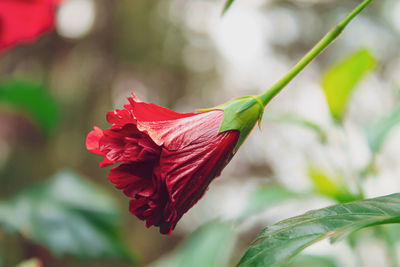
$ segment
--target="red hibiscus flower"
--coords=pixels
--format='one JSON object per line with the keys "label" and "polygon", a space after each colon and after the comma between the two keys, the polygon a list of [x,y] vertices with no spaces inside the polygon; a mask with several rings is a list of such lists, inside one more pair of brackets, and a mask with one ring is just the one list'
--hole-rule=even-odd
{"label": "red hibiscus flower", "polygon": [[39,36],[46,32],[50,31],[54,25],[55,9],[57,5],[61,0],[0,0],[0,51],[15,45],[21,42],[30,42],[35,40]]}
{"label": "red hibiscus flower", "polygon": [[[123,109],[108,112],[107,121],[113,125],[104,131],[97,127],[87,135],[86,146],[89,151],[104,156],[104,160],[100,163],[100,167],[121,163],[120,165],[111,169],[108,179],[112,182],[130,198],[130,211],[140,219],[145,220],[147,228],[153,225],[160,227],[160,232],[164,234],[170,234],[179,220],[202,196],[213,179],[218,176],[234,154],[235,148],[242,139],[240,129],[232,129],[221,132],[221,126],[224,119],[225,111],[216,109],[205,112],[193,113],[180,113],[152,104],[140,102],[135,96],[128,98],[129,102]],[[250,119],[246,125],[253,127],[258,118],[258,114],[255,120]]]}

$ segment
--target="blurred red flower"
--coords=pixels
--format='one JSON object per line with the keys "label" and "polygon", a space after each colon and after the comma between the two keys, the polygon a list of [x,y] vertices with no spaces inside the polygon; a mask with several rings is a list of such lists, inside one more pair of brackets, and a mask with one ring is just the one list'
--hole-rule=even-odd
{"label": "blurred red flower", "polygon": [[97,127],[87,135],[86,146],[89,151],[104,156],[104,160],[100,163],[100,167],[106,166],[121,162],[122,164],[112,169],[108,178],[112,182],[130,198],[130,211],[140,219],[145,220],[147,228],[152,225],[159,226],[161,234],[170,234],[181,217],[202,197],[211,181],[220,174],[222,170],[231,159],[240,134],[238,130],[232,130],[218,133],[224,114],[223,110],[215,110],[199,113],[180,113],[152,104],[140,102],[134,95],[122,110],[108,111],[107,120],[113,125],[104,131]]}
{"label": "blurred red flower", "polygon": [[29,42],[33,41],[38,37],[46,32],[50,31],[54,25],[55,9],[57,5],[62,0],[0,0],[0,51],[22,42]]}

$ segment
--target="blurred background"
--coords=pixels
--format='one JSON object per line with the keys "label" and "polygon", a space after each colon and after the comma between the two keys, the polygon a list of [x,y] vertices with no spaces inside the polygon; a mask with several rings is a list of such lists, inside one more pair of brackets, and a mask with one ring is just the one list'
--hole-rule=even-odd
{"label": "blurred background", "polygon": [[[361,1],[349,0],[237,0],[222,18],[223,0],[148,0],[142,1],[64,0],[58,8],[55,29],[32,44],[20,45],[0,55],[0,266],[15,266],[23,262],[32,266],[181,266],[233,266],[263,227],[309,210],[362,198],[373,197],[400,191],[400,115],[399,111],[400,61],[400,2],[396,0],[375,1],[351,23],[342,36],[292,82],[266,109],[261,132],[257,127],[220,177],[215,180],[205,196],[181,220],[171,236],[160,235],[157,228],[147,229],[142,221],[129,214],[128,199],[107,180],[109,168],[100,169],[97,164],[102,160],[85,149],[86,134],[96,125],[104,129],[108,127],[105,117],[107,111],[121,107],[132,92],[144,101],[152,102],[182,112],[190,112],[195,109],[215,106],[238,96],[261,93],[281,77],[334,25]],[[390,260],[384,247],[374,231],[364,230],[357,244],[341,242],[332,246],[325,241],[307,249],[302,260],[294,261],[294,266],[390,266]],[[395,244],[391,261],[399,263],[400,247]]]}

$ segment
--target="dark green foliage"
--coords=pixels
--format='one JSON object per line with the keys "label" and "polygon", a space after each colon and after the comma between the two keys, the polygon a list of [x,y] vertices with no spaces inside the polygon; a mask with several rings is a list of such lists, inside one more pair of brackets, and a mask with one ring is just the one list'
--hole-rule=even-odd
{"label": "dark green foliage", "polygon": [[228,266],[228,260],[234,246],[234,242],[236,238],[236,234],[232,227],[232,223],[216,221],[213,221],[201,227],[192,234],[189,238],[184,241],[175,253],[152,265],[152,267],[184,267],[188,266],[193,267],[219,267]]}
{"label": "dark green foliage", "polygon": [[58,109],[54,99],[49,94],[42,86],[19,80],[0,82],[0,105],[4,106],[5,105],[25,112],[34,119],[41,128],[47,133],[51,132],[56,125],[58,117]]}
{"label": "dark green foliage", "polygon": [[120,226],[120,216],[113,200],[104,192],[93,184],[87,182],[71,171],[62,171],[46,182],[22,192],[11,200],[0,202],[0,222],[8,232],[18,232],[26,238],[43,245],[57,255],[72,255],[82,258],[119,258],[131,261],[132,257],[121,240],[118,230]]}

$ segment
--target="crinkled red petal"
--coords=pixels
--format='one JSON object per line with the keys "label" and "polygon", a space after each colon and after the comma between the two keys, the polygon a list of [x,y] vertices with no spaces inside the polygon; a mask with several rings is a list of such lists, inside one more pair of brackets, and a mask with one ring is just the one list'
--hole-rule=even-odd
{"label": "crinkled red petal", "polygon": [[86,146],[87,150],[93,153],[100,155],[104,155],[101,151],[100,153],[99,144],[100,139],[103,137],[103,132],[99,127],[95,126],[94,125],[94,130],[93,130],[87,135],[86,142]]}
{"label": "crinkled red petal", "polygon": [[152,176],[153,162],[146,162],[142,163],[123,164],[117,167],[111,169],[110,174],[108,178],[111,182],[115,184],[116,188],[123,190],[124,194],[130,197],[135,197],[139,196],[146,197],[153,195],[154,191]]}
{"label": "crinkled red petal", "polygon": [[127,124],[121,127],[112,127],[104,131],[104,135],[99,142],[99,149],[109,161],[118,162],[136,162],[147,161],[157,159],[160,153],[160,148],[146,135],[138,130],[134,124]]}
{"label": "crinkled red petal", "polygon": [[164,216],[167,221],[176,223],[203,195],[211,182],[215,177],[219,176],[222,170],[233,156],[232,152],[240,135],[238,131],[229,131],[212,136],[211,132],[194,141],[184,148],[180,150],[170,151],[166,149],[162,150],[160,161],[162,180],[165,182],[170,199],[164,211]]}
{"label": "crinkled red petal", "polygon": [[158,226],[162,234],[170,234],[183,214],[187,212],[202,196],[213,179],[218,176],[233,155],[233,150],[239,138],[239,131],[229,131],[222,133],[218,133],[224,115],[223,111],[216,110],[204,113],[180,113],[152,104],[142,103],[134,96],[129,99],[130,103],[126,105],[124,109],[112,111],[107,114],[107,120],[113,125],[108,129],[104,131],[96,127],[87,137],[87,150],[105,156],[101,166],[105,166],[121,162],[121,165],[112,169],[108,178],[130,198],[130,211],[140,219],[145,220],[147,228],[153,225]]}
{"label": "crinkled red petal", "polygon": [[179,113],[169,109],[150,103],[141,102],[134,94],[133,96],[128,98],[130,103],[130,107],[126,106],[127,109],[129,107],[136,120],[142,122],[149,122],[153,121],[153,122],[170,120],[174,120],[187,117],[190,117],[198,113]]}
{"label": "crinkled red petal", "polygon": [[116,109],[118,110],[110,111],[108,112],[106,117],[108,122],[112,124],[113,124],[114,127],[121,127],[127,124],[136,124],[136,120],[133,116],[132,112],[131,111],[127,109],[121,109],[123,110]]}
{"label": "crinkled red petal", "polygon": [[191,142],[199,138],[206,133],[203,131],[211,131],[212,128],[214,136],[217,134],[224,115],[223,111],[216,110],[208,112],[196,114],[190,117],[182,118],[174,120],[162,121],[138,121],[137,124],[138,129],[148,134],[157,145],[163,146],[169,150],[178,150],[186,146]]}

